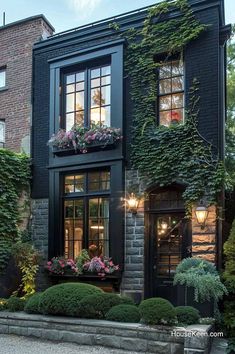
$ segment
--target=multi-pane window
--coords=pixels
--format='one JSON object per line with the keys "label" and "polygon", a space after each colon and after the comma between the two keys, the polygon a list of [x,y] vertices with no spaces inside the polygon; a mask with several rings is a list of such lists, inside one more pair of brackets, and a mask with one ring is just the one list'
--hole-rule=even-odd
{"label": "multi-pane window", "polygon": [[0,88],[4,88],[6,85],[6,68],[0,68]]}
{"label": "multi-pane window", "polygon": [[66,131],[70,130],[74,124],[84,124],[84,120],[85,90],[85,71],[81,71],[73,74],[66,75],[66,103],[65,107],[66,111]]}
{"label": "multi-pane window", "polygon": [[94,243],[97,246],[98,254],[109,255],[109,203],[110,181],[110,173],[107,169],[100,171],[94,171],[86,173],[82,173],[67,175],[64,178],[64,249],[65,257],[70,258],[76,258],[83,248],[87,248]]}
{"label": "multi-pane window", "polygon": [[160,125],[169,126],[173,124],[182,124],[184,121],[184,73],[183,62],[180,60],[169,60],[171,61],[164,62],[159,65],[158,72],[158,107],[159,123]]}
{"label": "multi-pane window", "polygon": [[0,147],[4,147],[5,143],[5,122],[4,120],[0,120]]}
{"label": "multi-pane window", "polygon": [[93,123],[103,125],[110,126],[111,104],[111,65],[103,65],[96,67],[90,68],[65,75],[65,101],[64,108],[65,119],[64,128],[68,131],[76,124],[89,126]]}

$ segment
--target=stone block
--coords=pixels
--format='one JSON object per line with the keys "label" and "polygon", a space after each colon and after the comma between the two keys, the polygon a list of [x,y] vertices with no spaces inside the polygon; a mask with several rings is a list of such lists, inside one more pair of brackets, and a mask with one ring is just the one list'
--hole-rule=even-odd
{"label": "stone block", "polygon": [[147,341],[147,348],[148,352],[160,354],[163,354],[170,353],[171,349],[171,344],[167,342],[155,341]]}
{"label": "stone block", "polygon": [[28,336],[32,336],[37,338],[41,338],[42,335],[41,330],[41,329],[34,327],[36,328],[32,327],[28,327]]}
{"label": "stone block", "polygon": [[120,348],[125,350],[132,351],[142,352],[142,353],[147,351],[147,341],[145,340],[134,338],[122,338],[120,342]]}
{"label": "stone block", "polygon": [[20,335],[27,336],[28,334],[28,329],[27,327],[13,326],[9,326],[9,330],[8,333],[11,334]]}
{"label": "stone block", "polygon": [[8,334],[8,325],[4,324],[1,323],[0,326],[0,334]]}
{"label": "stone block", "polygon": [[215,235],[213,234],[196,234],[192,236],[192,239],[193,243],[199,243],[201,244],[206,243],[208,244],[215,243]]}
{"label": "stone block", "polygon": [[192,245],[192,252],[215,252],[215,245]]}
{"label": "stone block", "polygon": [[121,348],[120,344],[122,340],[118,337],[114,335],[112,336],[108,336],[96,334],[98,335],[94,336],[94,343],[95,345],[104,346],[115,348]]}
{"label": "stone block", "polygon": [[59,340],[63,340],[63,341],[76,343],[82,345],[93,345],[93,340],[94,334],[80,333],[76,333],[68,331],[60,331],[59,334]]}

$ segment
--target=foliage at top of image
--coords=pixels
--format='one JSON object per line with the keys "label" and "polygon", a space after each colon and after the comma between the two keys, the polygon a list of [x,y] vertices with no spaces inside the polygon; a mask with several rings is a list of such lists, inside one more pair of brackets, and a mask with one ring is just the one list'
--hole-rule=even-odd
{"label": "foliage at top of image", "polygon": [[[214,204],[225,180],[225,172],[223,164],[219,159],[217,149],[202,137],[197,128],[198,123],[199,84],[195,78],[189,93],[190,100],[184,125],[175,124],[169,127],[158,126],[156,122],[155,104],[156,100],[156,70],[159,65],[156,59],[157,54],[165,53],[166,59],[176,53],[181,53],[187,44],[201,35],[209,27],[197,21],[187,0],[163,1],[150,9],[142,29],[138,30],[130,29],[123,35],[128,43],[125,60],[126,75],[130,80],[130,92],[133,103],[132,152],[132,166],[140,171],[142,178],[150,184],[154,183],[163,186],[179,182],[187,186],[183,195],[189,214],[192,204],[205,196],[209,204]],[[178,12],[180,16],[169,16],[170,11]]]}

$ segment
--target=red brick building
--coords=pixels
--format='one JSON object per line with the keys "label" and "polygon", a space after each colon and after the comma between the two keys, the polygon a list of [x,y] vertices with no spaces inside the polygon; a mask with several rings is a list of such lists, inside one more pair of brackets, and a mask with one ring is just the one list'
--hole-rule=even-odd
{"label": "red brick building", "polygon": [[34,43],[46,38],[53,33],[54,29],[48,21],[43,15],[38,15],[5,25],[0,27],[0,145],[17,152],[24,151],[29,154],[30,148],[31,105],[32,68],[32,48]]}

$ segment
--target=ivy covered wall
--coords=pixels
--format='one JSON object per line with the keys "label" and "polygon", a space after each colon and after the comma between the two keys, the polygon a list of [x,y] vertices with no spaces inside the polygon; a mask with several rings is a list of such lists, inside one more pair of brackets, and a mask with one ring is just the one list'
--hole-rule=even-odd
{"label": "ivy covered wall", "polygon": [[29,158],[25,155],[12,152],[4,149],[0,149],[0,274],[3,272],[9,260],[12,246],[20,237],[20,226],[23,221],[24,213],[28,201],[27,196],[29,196],[30,176],[31,175]]}

